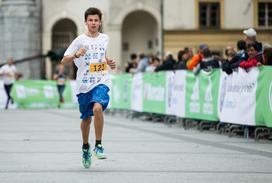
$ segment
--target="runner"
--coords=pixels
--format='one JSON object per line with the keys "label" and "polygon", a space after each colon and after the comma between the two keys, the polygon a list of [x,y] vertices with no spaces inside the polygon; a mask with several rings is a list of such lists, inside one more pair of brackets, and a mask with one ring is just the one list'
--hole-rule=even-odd
{"label": "runner", "polygon": [[106,55],[107,45],[108,47],[109,37],[105,34],[99,32],[102,22],[102,14],[99,9],[91,7],[85,11],[85,22],[88,28],[88,32],[77,37],[67,49],[61,62],[63,64],[74,61],[74,62],[78,69],[76,78],[77,82],[77,94],[79,105],[79,109],[81,113],[81,129],[83,142],[82,149],[83,154],[82,159],[83,166],[88,169],[91,165],[91,155],[89,141],[89,135],[91,120],[91,116],[94,116],[94,124],[96,141],[95,142],[95,148],[93,149],[94,155],[98,158],[102,159],[106,158],[102,144],[102,137],[104,122],[103,112],[107,107],[109,100],[109,94],[108,96],[110,79],[108,65],[111,69],[115,69],[116,65],[115,61],[108,59]]}

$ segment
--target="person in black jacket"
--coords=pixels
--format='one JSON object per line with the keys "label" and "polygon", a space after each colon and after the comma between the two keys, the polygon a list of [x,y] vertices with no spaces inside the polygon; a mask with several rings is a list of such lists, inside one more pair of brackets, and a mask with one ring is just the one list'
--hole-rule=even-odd
{"label": "person in black jacket", "polygon": [[212,54],[209,48],[208,47],[203,50],[203,57],[200,63],[200,68],[205,71],[208,72],[212,71],[212,69],[217,68],[221,67],[220,66],[219,61],[216,57],[215,58]]}
{"label": "person in black jacket", "polygon": [[172,70],[174,69],[174,66],[176,62],[173,57],[173,54],[171,52],[167,52],[165,61],[155,69],[155,72],[161,71]]}
{"label": "person in black jacket", "polygon": [[265,46],[263,52],[263,60],[262,64],[265,65],[270,65],[271,67],[272,63],[272,47],[270,46]]}
{"label": "person in black jacket", "polygon": [[248,59],[248,55],[246,49],[246,42],[243,40],[238,40],[236,45],[238,50],[235,54],[235,51],[233,49],[229,49],[227,48],[225,53],[227,57],[227,60],[224,61],[222,65],[222,70],[226,72],[227,74],[231,74],[239,67],[240,63],[242,60],[246,60]]}
{"label": "person in black jacket", "polygon": [[187,61],[188,61],[190,56],[189,49],[187,46],[186,48],[183,49],[185,50],[180,50],[178,53],[177,57],[178,59],[175,65],[174,64],[174,69],[177,70],[186,70],[187,68]]}

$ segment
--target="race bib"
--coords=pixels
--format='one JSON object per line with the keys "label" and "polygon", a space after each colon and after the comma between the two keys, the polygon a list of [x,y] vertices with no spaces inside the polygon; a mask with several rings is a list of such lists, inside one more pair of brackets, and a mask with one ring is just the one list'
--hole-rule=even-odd
{"label": "race bib", "polygon": [[95,72],[99,72],[107,70],[107,66],[106,62],[102,62],[104,63],[96,63],[90,64],[89,69],[91,73]]}

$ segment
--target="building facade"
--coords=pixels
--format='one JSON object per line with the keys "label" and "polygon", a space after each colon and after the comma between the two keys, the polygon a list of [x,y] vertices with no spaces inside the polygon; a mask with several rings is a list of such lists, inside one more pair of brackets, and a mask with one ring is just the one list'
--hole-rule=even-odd
{"label": "building facade", "polygon": [[[144,53],[148,54],[153,53],[161,55],[166,51],[171,51],[175,53],[180,49],[186,46],[192,47],[196,50],[200,43],[205,43],[209,45],[213,51],[222,54],[226,45],[235,46],[237,40],[243,39],[242,31],[247,28],[252,27],[256,29],[258,34],[258,40],[267,43],[272,43],[272,0],[155,0],[80,0],[76,1],[72,0],[57,0],[53,1],[39,0],[2,0],[0,3],[0,39],[1,43],[0,48],[0,63],[5,61],[10,56],[19,59],[30,56],[42,54],[46,54],[50,50],[60,50],[65,49],[76,36],[86,32],[84,20],[84,12],[87,8],[92,6],[100,8],[103,13],[103,22],[102,31],[106,33],[110,36],[109,57],[117,60],[119,69],[123,69],[125,64],[128,60],[131,53]],[[23,65],[26,78],[35,78],[39,76],[34,71],[43,75],[46,79],[51,79],[58,62],[47,58],[36,62],[32,61]],[[75,67],[72,63],[69,67],[70,77],[75,77]]]}

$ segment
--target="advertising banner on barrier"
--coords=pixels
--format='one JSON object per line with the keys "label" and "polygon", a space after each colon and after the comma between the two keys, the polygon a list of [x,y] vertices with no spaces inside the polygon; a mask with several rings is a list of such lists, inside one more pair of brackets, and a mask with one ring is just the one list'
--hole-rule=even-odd
{"label": "advertising banner on barrier", "polygon": [[238,72],[235,72],[231,75],[225,75],[223,81],[222,79],[221,88],[220,98],[221,104],[220,109],[220,119],[222,122],[226,122],[238,124],[251,125],[255,125],[255,118],[256,98],[257,80],[259,72],[258,68],[251,68],[248,72],[243,69],[239,68]]}
{"label": "advertising banner on barrier", "polygon": [[260,72],[258,78],[258,86],[256,94],[256,125],[263,126],[272,127],[272,76],[272,67],[268,66],[263,66],[259,68]]}
{"label": "advertising banner on barrier", "polygon": [[[16,102],[18,108],[56,108],[58,105],[59,98],[55,81],[35,80],[20,80],[22,81],[17,81],[14,86],[11,94]],[[66,85],[64,92],[64,100],[65,102],[62,107],[75,107],[75,104],[72,99],[72,94],[71,87],[69,82],[67,82]]]}
{"label": "advertising banner on barrier", "polygon": [[131,109],[135,111],[142,112],[143,112],[143,75],[142,73],[138,73],[134,75],[132,79],[131,94]]}
{"label": "advertising banner on barrier", "polygon": [[166,72],[166,114],[171,115],[175,115],[179,117],[185,117],[185,83],[186,71],[179,70],[174,72],[170,71]]}
{"label": "advertising banner on barrier", "polygon": [[186,81],[186,113],[185,117],[190,118],[206,120],[214,121],[218,121],[217,107],[218,103],[218,95],[220,76],[220,71],[216,69],[211,72],[208,73],[204,71],[202,71],[196,76],[191,72],[187,72]]}
{"label": "advertising banner on barrier", "polygon": [[111,94],[111,108],[114,109],[130,109],[131,107],[131,91],[132,75],[128,74],[123,74],[121,75],[113,75],[112,79]]}
{"label": "advertising banner on barrier", "polygon": [[165,108],[166,86],[166,73],[164,72],[160,72],[156,73],[145,73],[143,79],[144,83],[143,84],[143,110],[146,112],[152,112],[156,113],[165,114]]}

